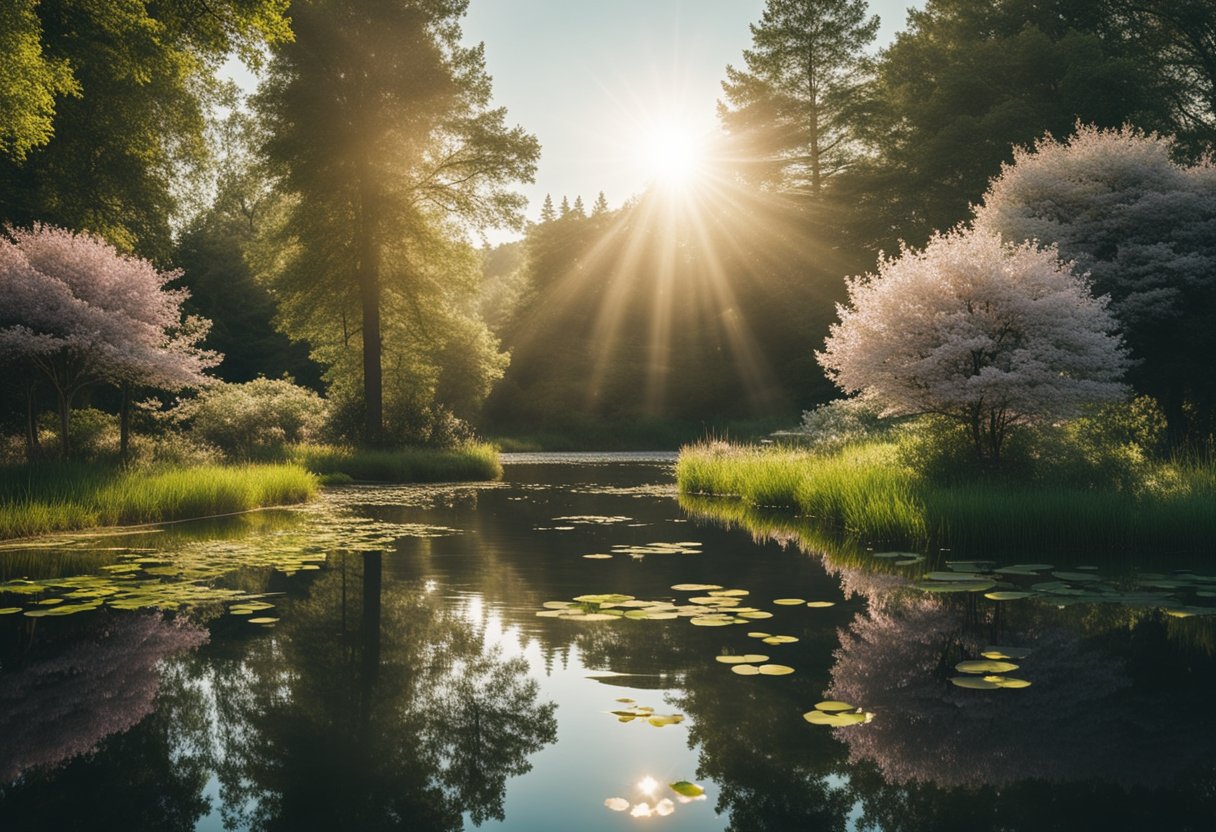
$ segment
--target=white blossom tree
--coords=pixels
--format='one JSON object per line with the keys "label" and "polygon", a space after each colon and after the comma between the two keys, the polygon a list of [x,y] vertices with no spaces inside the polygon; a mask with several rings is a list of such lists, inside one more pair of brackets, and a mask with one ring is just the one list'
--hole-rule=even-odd
{"label": "white blossom tree", "polygon": [[[122,254],[100,238],[40,224],[31,229],[7,229],[7,237],[0,235],[0,359],[25,365],[47,377],[58,395],[62,455],[67,456],[70,412],[74,398],[87,385],[105,381],[122,385],[141,384],[167,390],[206,383],[205,369],[218,363],[219,355],[200,347],[210,322],[183,314],[181,306],[188,293],[167,287],[180,273],[159,271],[147,261]],[[127,431],[124,406],[124,450]]]}
{"label": "white blossom tree", "polygon": [[904,249],[897,258],[880,260],[878,273],[848,280],[849,304],[837,307],[841,321],[832,326],[824,350],[815,355],[831,379],[848,393],[858,393],[880,405],[886,414],[938,414],[961,422],[967,428],[980,458],[997,465],[1008,432],[1018,424],[1072,415],[1084,404],[1117,399],[1126,391],[1120,381],[1127,361],[1104,298],[1093,298],[1087,282],[1049,250],[1005,244],[994,234],[959,229],[934,236],[923,251]]}
{"label": "white blossom tree", "polygon": [[1174,140],[1131,129],[1107,130],[1081,125],[1072,137],[1063,142],[1047,137],[1030,149],[1020,149],[993,182],[976,214],[975,227],[1014,242],[1031,241],[1058,248],[1060,254],[1091,275],[1095,292],[1108,295],[1135,364],[1128,375],[1135,388],[1156,398],[1165,412],[1172,441],[1177,444],[1188,432],[1197,436],[1211,431],[1216,414],[1216,376],[1211,371],[1211,357],[1216,350],[1216,229],[1216,168],[1210,159],[1188,167],[1174,162]]}

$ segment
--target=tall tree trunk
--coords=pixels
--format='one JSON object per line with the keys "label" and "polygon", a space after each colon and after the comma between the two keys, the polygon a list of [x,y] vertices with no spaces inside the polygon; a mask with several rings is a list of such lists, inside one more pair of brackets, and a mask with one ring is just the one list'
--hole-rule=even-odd
{"label": "tall tree trunk", "polygon": [[358,279],[361,299],[365,421],[365,442],[378,445],[382,439],[383,424],[382,411],[381,325],[379,255],[376,232],[376,205],[369,180],[369,167],[365,162],[360,165],[360,214],[357,230]]}
{"label": "tall tree trunk", "polygon": [[123,463],[127,462],[128,458],[130,427],[130,401],[131,391],[129,383],[124,382],[121,387],[120,426],[120,457]]}

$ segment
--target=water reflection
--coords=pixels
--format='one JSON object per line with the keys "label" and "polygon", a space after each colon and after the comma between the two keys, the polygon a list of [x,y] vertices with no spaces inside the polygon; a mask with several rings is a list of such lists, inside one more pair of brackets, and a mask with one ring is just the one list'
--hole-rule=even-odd
{"label": "water reflection", "polygon": [[555,739],[554,705],[540,701],[538,683],[528,677],[526,661],[506,658],[485,643],[477,628],[423,587],[384,592],[382,554],[366,553],[359,556],[340,555],[337,564],[314,584],[306,601],[295,605],[270,638],[260,640],[238,659],[225,663],[216,676],[216,695],[225,728],[218,755],[226,827],[262,830],[313,828],[396,829],[409,817],[411,830],[459,830],[466,813],[474,824],[502,818],[506,780],[530,770],[529,756]]}

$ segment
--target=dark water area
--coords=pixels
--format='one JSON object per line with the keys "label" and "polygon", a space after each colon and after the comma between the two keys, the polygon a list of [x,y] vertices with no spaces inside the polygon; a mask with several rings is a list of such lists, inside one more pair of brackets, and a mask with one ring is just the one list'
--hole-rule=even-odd
{"label": "dark water area", "polygon": [[1216,827],[1216,615],[1216,578],[1191,563],[1086,562],[948,563],[949,553],[884,553],[822,541],[794,518],[756,516],[731,503],[676,499],[671,457],[648,455],[509,455],[503,483],[330,489],[312,506],[125,533],[74,535],[0,547],[0,830],[621,830],[640,825],[666,830],[1209,830]]}

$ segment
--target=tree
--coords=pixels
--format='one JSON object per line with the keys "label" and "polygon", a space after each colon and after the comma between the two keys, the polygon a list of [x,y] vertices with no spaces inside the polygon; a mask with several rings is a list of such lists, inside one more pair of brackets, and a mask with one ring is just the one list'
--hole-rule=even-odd
{"label": "tree", "polygon": [[557,217],[552,200],[551,195],[547,193],[542,206],[540,217],[541,223],[546,223],[554,221]]}
{"label": "tree", "polygon": [[0,12],[0,198],[0,221],[22,226],[42,221],[100,234],[123,249],[167,263],[171,248],[171,223],[196,184],[193,175],[207,162],[205,135],[208,107],[223,95],[213,71],[234,50],[256,64],[263,44],[290,39],[285,0],[168,0],[158,3],[79,0],[12,0]]}
{"label": "tree", "polygon": [[863,51],[875,38],[879,24],[878,16],[867,17],[865,0],[768,0],[760,22],[751,26],[753,49],[744,51],[745,70],[727,66],[727,80],[722,83],[727,102],[719,102],[719,115],[728,131],[740,139],[745,159],[757,161],[751,166],[761,181],[819,198],[825,181],[848,165],[857,149],[849,118],[862,78]]}
{"label": "tree", "polygon": [[586,211],[581,196],[576,196],[575,200],[571,209],[574,216],[581,218],[586,218]]}
{"label": "tree", "polygon": [[902,241],[921,246],[934,232],[964,222],[1003,163],[1010,162],[1015,146],[1032,143],[1046,132],[1065,137],[1079,119],[1111,128],[1129,122],[1148,129],[1172,129],[1169,81],[1154,69],[1156,58],[1146,54],[1135,31],[1121,34],[1101,3],[1090,0],[929,0],[922,9],[910,11],[906,30],[880,55],[855,127],[867,153],[837,184],[837,201],[850,214],[846,222],[856,247],[892,251]]}
{"label": "tree", "polygon": [[218,356],[197,346],[206,335],[208,322],[181,314],[186,292],[166,286],[181,274],[156,270],[148,261],[122,254],[99,238],[47,226],[35,226],[32,230],[9,229],[10,239],[0,238],[0,355],[43,373],[58,393],[61,453],[68,456],[68,427],[73,398],[87,385],[107,381],[122,385],[141,384],[170,390],[205,383],[204,370],[218,362]]}
{"label": "tree", "polygon": [[592,216],[599,216],[608,212],[609,206],[603,191],[601,190],[598,194],[592,209]]}
{"label": "tree", "polygon": [[958,230],[934,237],[923,251],[904,249],[899,257],[880,261],[878,274],[848,280],[849,306],[839,306],[840,323],[833,325],[823,351],[816,356],[831,379],[844,390],[875,400],[889,414],[939,414],[965,424],[979,458],[999,465],[1002,446],[1010,430],[1020,424],[1072,415],[1084,404],[1117,399],[1125,392],[1120,380],[1127,362],[1104,298],[1094,299],[1085,280],[1056,258],[1055,250],[1005,244],[995,234]]}
{"label": "tree", "polygon": [[976,227],[1014,242],[1029,240],[1059,249],[1060,254],[1091,275],[1095,291],[1109,295],[1135,364],[1129,376],[1137,390],[1156,397],[1164,410],[1172,444],[1176,447],[1187,437],[1199,441],[1211,434],[1216,408],[1216,381],[1211,374],[1211,356],[1216,353],[1216,335],[1211,324],[1216,309],[1216,167],[1208,160],[1190,167],[1173,162],[1174,141],[1127,127],[1110,131],[1083,125],[1065,142],[1046,137],[1030,149],[1016,150],[1012,161],[993,182],[976,214]]}
{"label": "tree", "polygon": [[568,216],[570,214],[571,208],[568,198],[564,195],[563,195],[559,211],[559,216],[563,218]]}
{"label": "tree", "polygon": [[[459,20],[468,4],[463,0],[317,0],[292,7],[296,41],[279,47],[257,102],[270,134],[264,150],[284,196],[270,259],[270,275],[286,309],[280,319],[289,335],[308,338],[317,357],[330,366],[330,382],[360,378],[361,433],[370,443],[383,440],[385,322],[428,352],[389,372],[407,373],[438,355],[451,343],[444,327],[476,292],[476,252],[459,240],[464,226],[519,225],[525,199],[507,187],[511,182],[531,179],[540,150],[534,136],[505,124],[506,110],[490,108],[491,89],[482,46],[463,47]],[[486,346],[490,336],[464,327],[460,338],[470,346]],[[361,366],[352,366],[344,356],[354,340],[360,341]]]}

